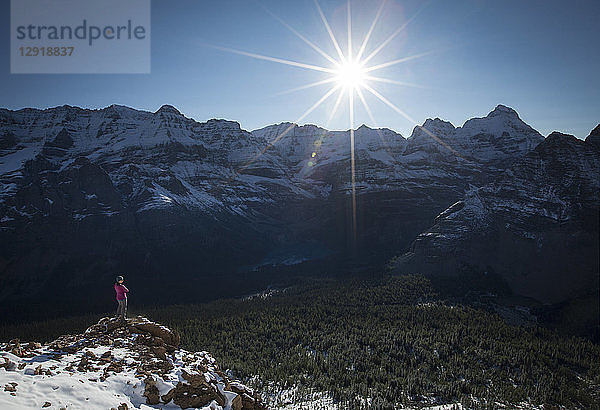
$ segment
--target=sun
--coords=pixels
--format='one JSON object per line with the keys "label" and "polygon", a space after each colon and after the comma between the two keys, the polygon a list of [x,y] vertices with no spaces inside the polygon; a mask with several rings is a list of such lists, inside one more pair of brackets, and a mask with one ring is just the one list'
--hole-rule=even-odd
{"label": "sun", "polygon": [[[374,18],[368,30],[357,47],[353,47],[352,21],[351,14],[350,0],[347,0],[347,36],[346,49],[343,50],[319,4],[319,0],[314,0],[316,8],[332,43],[336,53],[332,55],[324,51],[321,47],[310,40],[276,15],[265,9],[269,14],[325,59],[329,62],[323,65],[306,63],[291,59],[285,59],[226,47],[210,46],[216,49],[257,59],[264,60],[317,72],[326,75],[323,79],[278,93],[283,94],[320,86],[327,84],[331,85],[328,91],[302,114],[294,123],[298,123],[336,93],[338,97],[332,108],[326,127],[335,114],[344,96],[348,102],[350,113],[350,131],[354,129],[353,116],[355,102],[360,102],[373,123],[376,122],[364,96],[368,93],[401,115],[415,125],[419,126],[416,121],[386,98],[374,88],[374,83],[385,83],[403,86],[420,86],[406,82],[374,75],[374,72],[419,58],[431,53],[425,52],[394,59],[386,62],[374,64],[372,60],[397,36],[403,31],[416,15],[406,21],[377,46],[368,47],[371,36],[382,14],[386,0],[381,1]],[[292,129],[285,130],[270,142],[269,146],[274,144]]]}
{"label": "sun", "polygon": [[347,61],[337,65],[334,69],[334,75],[335,83],[347,89],[354,89],[365,85],[365,81],[367,80],[367,73],[365,70],[364,65],[359,62],[351,61]]}
{"label": "sun", "polygon": [[[409,19],[377,46],[368,48],[368,43],[382,13],[386,0],[382,0],[369,29],[365,34],[359,47],[353,48],[352,42],[353,38],[350,0],[347,0],[347,37],[346,50],[342,50],[324,13],[319,4],[319,0],[314,0],[318,12],[337,54],[330,55],[287,23],[267,10],[268,13],[329,62],[324,65],[312,64],[254,53],[230,48],[213,46],[217,49],[258,59],[314,71],[327,76],[323,79],[282,92],[281,94],[302,90],[327,84],[331,85],[328,91],[296,120],[269,142],[266,147],[241,168],[247,167],[293,129],[295,125],[301,121],[332,96],[338,94],[325,125],[326,128],[338,109],[344,96],[348,102],[352,188],[352,218],[354,238],[356,240],[357,225],[354,138],[354,103],[359,100],[371,120],[375,124],[375,119],[364,95],[368,93],[408,120],[416,126],[421,126],[413,119],[374,88],[373,83],[385,83],[406,86],[417,86],[410,83],[373,75],[373,72],[431,54],[427,52],[397,58],[386,62],[375,64],[371,61],[377,55],[403,30],[416,15]],[[440,143],[447,145],[427,129],[421,127],[426,134]],[[386,144],[382,135],[378,130],[382,143]],[[310,164],[316,161],[314,152]]]}

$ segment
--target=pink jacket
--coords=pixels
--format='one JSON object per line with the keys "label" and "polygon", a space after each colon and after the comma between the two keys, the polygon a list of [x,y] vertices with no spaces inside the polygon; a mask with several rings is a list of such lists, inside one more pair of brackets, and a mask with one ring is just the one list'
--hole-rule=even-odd
{"label": "pink jacket", "polygon": [[127,299],[127,297],[126,293],[130,292],[129,291],[125,286],[118,283],[115,283],[114,287],[116,292],[116,299],[119,300],[123,300]]}

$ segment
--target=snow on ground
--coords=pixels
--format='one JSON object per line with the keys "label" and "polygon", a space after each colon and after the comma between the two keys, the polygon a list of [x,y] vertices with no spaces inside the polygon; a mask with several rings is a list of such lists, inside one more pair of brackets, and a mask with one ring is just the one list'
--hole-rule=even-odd
{"label": "snow on ground", "polygon": [[261,409],[260,401],[249,388],[240,383],[231,380],[219,370],[214,359],[206,352],[192,352],[174,348],[180,339],[167,328],[141,318],[130,320],[127,325],[115,327],[115,320],[104,319],[83,334],[75,336],[64,336],[49,344],[30,343],[24,344],[15,340],[0,346],[0,409],[28,409],[37,408],[60,409],[123,409],[125,404],[127,409],[179,409],[183,407],[217,410],[243,409],[245,404],[251,403]]}

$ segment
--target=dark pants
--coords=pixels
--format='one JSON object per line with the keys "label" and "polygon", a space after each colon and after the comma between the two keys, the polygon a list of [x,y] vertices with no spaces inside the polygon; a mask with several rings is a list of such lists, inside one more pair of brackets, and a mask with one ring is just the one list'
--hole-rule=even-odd
{"label": "dark pants", "polygon": [[118,304],[117,312],[115,317],[120,317],[124,319],[126,318],[127,308],[127,299],[122,299],[124,300],[117,300]]}

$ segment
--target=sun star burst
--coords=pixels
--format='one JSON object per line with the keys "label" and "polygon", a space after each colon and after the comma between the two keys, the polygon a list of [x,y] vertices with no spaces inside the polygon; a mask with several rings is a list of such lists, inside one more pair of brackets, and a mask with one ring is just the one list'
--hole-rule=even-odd
{"label": "sun star burst", "polygon": [[[333,95],[338,94],[324,127],[328,127],[345,95],[347,99],[349,112],[352,205],[352,224],[355,243],[357,234],[354,136],[354,125],[355,101],[357,96],[372,122],[376,124],[373,114],[364,96],[365,91],[415,125],[419,126],[413,119],[374,88],[373,83],[385,83],[406,86],[418,86],[414,84],[371,75],[372,72],[422,57],[430,53],[423,53],[399,58],[373,65],[368,63],[379,53],[415,18],[416,14],[397,29],[365,56],[369,41],[382,13],[386,0],[382,0],[368,31],[364,36],[356,54],[352,46],[352,24],[350,0],[347,1],[347,48],[345,54],[340,46],[326,17],[317,0],[314,0],[316,8],[337,54],[337,58],[332,56],[280,18],[267,10],[267,12],[305,43],[329,62],[326,66],[311,64],[229,48],[214,47],[221,50],[254,58],[328,74],[327,78],[297,87],[280,93],[288,93],[332,83],[330,88],[291,125],[273,139],[258,155],[242,167],[246,168],[290,131],[294,126],[305,118]],[[422,127],[426,134],[445,145],[441,140]],[[313,165],[316,159],[314,154],[308,164]],[[385,146],[385,142],[378,128],[379,136]]]}
{"label": "sun star burst", "polygon": [[353,89],[361,86],[366,79],[367,75],[362,64],[360,62],[348,61],[340,63],[335,69],[334,78],[336,83],[347,89]]}

